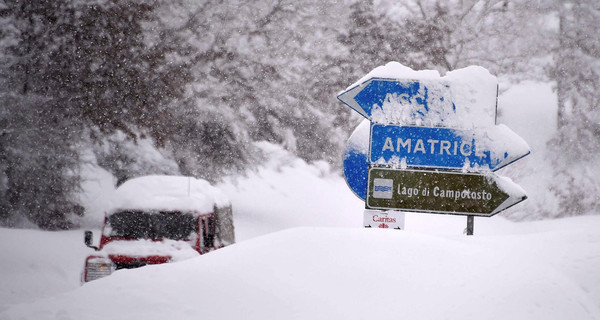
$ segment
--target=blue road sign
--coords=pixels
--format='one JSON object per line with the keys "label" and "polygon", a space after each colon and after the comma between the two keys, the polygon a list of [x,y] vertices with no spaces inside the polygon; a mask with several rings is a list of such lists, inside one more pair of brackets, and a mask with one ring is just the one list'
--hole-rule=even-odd
{"label": "blue road sign", "polygon": [[368,172],[369,164],[368,160],[369,138],[369,123],[365,120],[362,124],[358,126],[349,138],[343,158],[343,163],[344,175],[347,183],[352,192],[362,200],[366,199],[367,192]]}
{"label": "blue road sign", "polygon": [[415,111],[415,116],[425,116],[430,110],[431,105],[443,105],[447,109],[454,110],[455,106],[451,100],[449,92],[449,85],[444,83],[420,80],[408,80],[377,78],[372,78],[338,95],[338,99],[360,114],[367,119],[372,120],[374,108],[383,106],[385,101],[391,99],[397,99],[398,102],[421,107]]}
{"label": "blue road sign", "polygon": [[355,195],[361,199],[365,201],[367,192],[368,170],[369,163],[367,161],[367,153],[356,152],[359,150],[351,150],[345,149],[343,165],[344,167],[344,174],[348,185]]}
{"label": "blue road sign", "polygon": [[492,127],[480,132],[458,129],[387,125],[371,124],[371,132],[369,162],[383,165],[400,164],[412,167],[453,169],[474,168],[495,171],[529,154],[530,152],[528,145],[517,135],[505,126]]}

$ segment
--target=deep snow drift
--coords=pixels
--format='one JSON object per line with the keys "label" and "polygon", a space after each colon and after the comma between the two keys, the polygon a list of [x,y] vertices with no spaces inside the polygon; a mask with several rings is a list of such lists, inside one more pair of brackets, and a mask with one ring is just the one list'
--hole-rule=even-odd
{"label": "deep snow drift", "polygon": [[[422,232],[353,228],[296,228],[252,239],[190,260],[129,270],[121,270],[106,278],[91,282],[75,290],[33,302],[8,307],[0,313],[0,319],[199,319],[396,319],[400,318],[420,319],[600,319],[600,235],[597,231],[600,217],[592,216],[541,222],[513,223],[500,218],[480,219],[480,235],[469,237],[458,235],[436,235]],[[451,216],[438,216],[437,220],[451,227],[456,226]],[[424,215],[409,215],[409,219],[419,220]]]}

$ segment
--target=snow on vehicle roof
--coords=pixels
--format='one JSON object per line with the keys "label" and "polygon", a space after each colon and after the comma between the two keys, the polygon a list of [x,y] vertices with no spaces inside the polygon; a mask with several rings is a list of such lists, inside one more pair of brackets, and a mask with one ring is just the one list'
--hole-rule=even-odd
{"label": "snow on vehicle roof", "polygon": [[220,207],[226,207],[230,205],[230,201],[222,191],[204,180],[191,177],[179,176],[151,175],[130,179],[117,188],[114,192],[106,212],[110,214],[118,210],[149,210],[172,211],[181,211],[201,213],[208,213],[212,212],[215,206]]}

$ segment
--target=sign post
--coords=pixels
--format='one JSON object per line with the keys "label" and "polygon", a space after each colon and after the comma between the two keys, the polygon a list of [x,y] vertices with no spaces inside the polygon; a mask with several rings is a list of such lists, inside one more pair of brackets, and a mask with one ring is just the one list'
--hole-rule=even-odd
{"label": "sign post", "polygon": [[474,233],[474,217],[475,216],[469,215],[467,217],[467,226],[465,231],[466,235],[473,235]]}
{"label": "sign post", "polygon": [[[470,101],[482,101],[481,97],[477,98],[453,96],[453,83],[449,79],[435,78],[429,72],[423,79],[385,78],[374,76],[376,68],[360,83],[337,95],[339,100],[369,120],[370,126],[368,132],[362,123],[350,137],[344,156],[344,173],[350,189],[365,202],[365,227],[394,228],[403,229],[404,217],[396,218],[396,212],[447,214],[467,216],[466,235],[473,235],[475,216],[490,217],[526,199],[526,193],[508,178],[498,176],[494,172],[522,158],[531,152],[525,141],[504,125],[490,125],[488,120],[463,124],[459,123],[465,114],[481,114],[475,109],[496,110],[496,106],[465,105]],[[470,85],[469,90],[457,89],[461,94],[472,94]],[[496,101],[496,96],[483,101]],[[494,123],[496,114],[489,115]],[[497,81],[493,84],[497,96]],[[401,228],[393,224],[402,221]]]}

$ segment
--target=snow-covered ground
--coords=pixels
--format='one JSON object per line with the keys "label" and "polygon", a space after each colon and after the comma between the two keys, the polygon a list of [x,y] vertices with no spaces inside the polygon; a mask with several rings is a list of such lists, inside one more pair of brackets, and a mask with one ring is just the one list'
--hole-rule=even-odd
{"label": "snow-covered ground", "polygon": [[25,230],[0,228],[0,252],[2,257],[0,261],[0,310],[15,303],[32,302],[42,297],[51,296],[61,292],[72,290],[79,287],[80,280],[79,275],[83,266],[83,259],[91,252],[83,243],[83,231],[79,230],[60,232],[47,232],[35,230]]}
{"label": "snow-covered ground", "polygon": [[[40,319],[315,319],[600,319],[600,215],[544,221],[512,222],[501,216],[475,219],[475,236],[463,236],[466,217],[407,213],[404,231],[362,228],[363,203],[351,193],[343,179],[323,163],[308,164],[269,144],[262,146],[272,156],[262,169],[237,179],[229,179],[219,185],[233,202],[237,244],[185,261],[130,270],[120,270],[108,277],[80,286],[79,277],[85,256],[92,251],[84,246],[82,230],[59,232],[0,229],[0,320]],[[531,201],[544,201],[546,196],[535,175],[549,172],[542,167],[545,142],[552,133],[551,126],[531,125],[540,119],[551,120],[554,111],[549,86],[525,82],[517,89],[512,89],[500,96],[501,120],[529,142],[533,152],[519,169],[504,172],[528,190]],[[88,225],[97,225],[101,219],[101,207],[110,177],[102,173],[90,182],[97,192],[89,196]],[[508,213],[515,216],[526,214],[527,204],[518,204]],[[529,176],[522,174],[534,168],[541,171]]]}
{"label": "snow-covered ground", "polygon": [[[406,231],[352,227],[314,227],[294,228],[239,242],[235,245],[185,261],[131,270],[120,270],[110,276],[79,287],[77,277],[85,251],[78,232],[52,233],[1,229],[3,260],[1,267],[4,275],[1,296],[0,319],[198,319],[396,319],[400,317],[414,319],[600,319],[600,232],[600,217],[594,216],[535,222],[515,223],[500,217],[476,220],[476,236],[468,237],[455,232],[464,226],[464,220],[448,216],[408,215]],[[24,239],[32,241],[22,245]]]}

